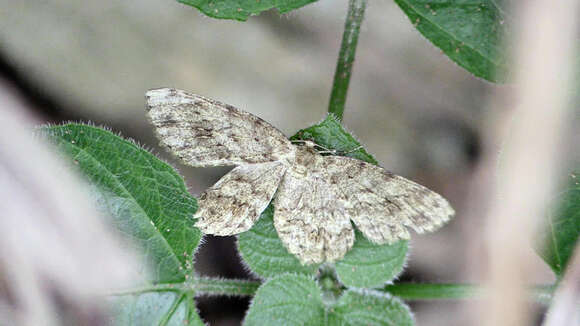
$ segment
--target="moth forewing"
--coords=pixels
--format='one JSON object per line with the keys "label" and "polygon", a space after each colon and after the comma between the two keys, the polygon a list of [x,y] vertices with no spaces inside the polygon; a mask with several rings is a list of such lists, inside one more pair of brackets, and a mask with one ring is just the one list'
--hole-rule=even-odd
{"label": "moth forewing", "polygon": [[161,145],[165,147],[185,164],[198,167],[211,166],[226,166],[252,164],[279,161],[288,162],[293,160],[295,148],[283,133],[263,120],[249,113],[223,103],[197,95],[170,88],[162,88],[148,91],[146,95],[147,103],[147,116],[154,126]]}

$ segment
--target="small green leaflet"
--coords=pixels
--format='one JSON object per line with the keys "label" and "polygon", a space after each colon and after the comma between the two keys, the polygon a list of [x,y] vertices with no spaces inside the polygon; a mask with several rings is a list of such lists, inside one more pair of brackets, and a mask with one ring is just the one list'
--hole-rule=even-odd
{"label": "small green leaflet", "polygon": [[419,32],[439,48],[453,61],[476,76],[494,82],[501,82],[505,80],[507,67],[507,63],[500,42],[506,27],[504,12],[496,0],[446,1],[424,0],[394,0],[396,2]]}
{"label": "small green leaflet", "polygon": [[568,261],[572,255],[580,234],[580,173],[574,171],[570,176],[567,185],[555,200],[556,207],[548,213],[545,228],[541,236],[543,247],[538,250],[539,254],[559,278],[565,271]]}
{"label": "small green leaflet", "polygon": [[228,19],[233,19],[241,21],[245,21],[249,16],[261,14],[259,13],[275,8],[282,14],[301,7],[316,1],[317,0],[177,0],[180,2],[192,6],[196,8],[208,16],[215,18]]}
{"label": "small green leaflet", "polygon": [[390,245],[375,245],[365,238],[360,231],[356,230],[356,240],[352,249],[346,254],[344,258],[336,263],[336,272],[341,283],[349,287],[366,288],[375,288],[382,287],[386,282],[390,281],[402,271],[407,257],[408,245],[408,241],[400,241]]}
{"label": "small green leaflet", "polygon": [[330,113],[327,118],[318,124],[298,131],[295,135],[290,138],[292,140],[310,140],[329,149],[338,151],[339,153],[343,153],[347,156],[378,165],[378,161],[363,148],[360,144],[351,134],[347,132],[339,121]]}
{"label": "small green leaflet", "polygon": [[388,295],[372,291],[360,291],[346,290],[335,302],[323,302],[321,289],[317,285],[310,277],[302,275],[293,275],[287,274],[272,279],[263,284],[256,293],[244,322],[244,326],[271,325],[372,325],[382,326],[387,325],[398,326],[415,325],[408,307],[403,302]]}

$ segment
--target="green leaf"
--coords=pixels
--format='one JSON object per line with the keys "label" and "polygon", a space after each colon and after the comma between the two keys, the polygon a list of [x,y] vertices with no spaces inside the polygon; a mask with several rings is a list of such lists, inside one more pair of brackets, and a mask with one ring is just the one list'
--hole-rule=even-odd
{"label": "green leaf", "polygon": [[414,325],[414,320],[408,307],[402,301],[387,294],[383,294],[373,291],[367,291],[361,292],[350,290],[343,294],[336,304],[332,306],[328,315],[328,320],[327,325],[368,325],[385,326],[383,325],[401,326]]}
{"label": "green leaf", "polygon": [[504,14],[496,0],[470,0],[466,1],[446,0],[394,0],[402,9],[419,32],[439,48],[453,61],[476,76],[494,82],[504,81],[507,65],[501,46],[501,38],[506,27]]}
{"label": "green leaf", "polygon": [[261,286],[252,301],[244,322],[245,326],[260,325],[322,325],[324,322],[324,309],[321,297],[321,290],[311,278],[303,275],[291,275],[288,274],[272,279]]}
{"label": "green leaf", "polygon": [[167,325],[180,326],[185,325],[198,326],[203,326],[204,324],[198,315],[192,297],[186,294],[182,294],[175,292],[151,292],[145,293],[111,298],[110,303],[113,313],[109,325],[129,326],[136,325]]}
{"label": "green leaf", "polygon": [[346,131],[342,125],[333,115],[329,114],[321,123],[299,131],[289,139],[294,140],[310,140],[321,146],[323,146],[331,150],[336,150],[340,153],[344,153],[345,155],[377,165],[378,163],[361,145],[351,134]]}
{"label": "green leaf", "polygon": [[375,288],[382,287],[386,282],[390,281],[403,270],[404,264],[406,260],[408,247],[408,241],[399,241],[391,245],[376,245],[367,240],[357,229],[355,243],[352,249],[346,254],[344,258],[336,263],[336,272],[341,283],[349,287],[368,288]]}
{"label": "green leaf", "polygon": [[40,132],[59,147],[87,178],[94,187],[95,200],[111,215],[113,224],[140,247],[153,270],[152,281],[162,283],[183,281],[191,271],[193,256],[201,238],[200,230],[193,227],[194,221],[191,217],[197,208],[196,200],[190,196],[182,179],[171,167],[140,147],[115,135],[108,131],[91,126],[79,124],[67,124],[60,126],[42,127]]}
{"label": "green leaf", "polygon": [[270,278],[285,273],[309,274],[312,275],[318,269],[318,265],[302,265],[298,259],[287,251],[278,236],[273,224],[273,206],[269,205],[259,219],[249,231],[243,233],[238,236],[238,249],[243,260],[253,272],[264,278]]}
{"label": "green leaf", "polygon": [[322,292],[313,279],[303,275],[291,275],[287,274],[272,279],[261,286],[256,293],[244,322],[245,326],[264,325],[383,325],[413,325],[413,319],[407,306],[399,300],[387,295],[372,291],[359,292],[350,290],[344,292],[340,298],[334,302],[324,302],[322,298]]}
{"label": "green leaf", "polygon": [[241,21],[245,21],[250,15],[257,15],[264,11],[274,8],[278,9],[280,13],[285,13],[295,9],[299,8],[316,1],[317,0],[177,0],[180,2],[194,7],[210,17],[225,19],[233,19]]}
{"label": "green leaf", "polygon": [[565,270],[580,235],[580,174],[577,172],[573,172],[566,187],[558,196],[555,201],[557,203],[555,208],[548,214],[546,228],[541,236],[543,247],[538,251],[540,255],[551,268],[558,277],[562,276]]}

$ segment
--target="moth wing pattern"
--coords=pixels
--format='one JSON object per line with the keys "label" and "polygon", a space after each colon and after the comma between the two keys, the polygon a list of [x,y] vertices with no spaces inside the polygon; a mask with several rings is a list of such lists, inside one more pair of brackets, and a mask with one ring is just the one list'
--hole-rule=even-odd
{"label": "moth wing pattern", "polygon": [[274,225],[281,240],[289,252],[295,255],[304,264],[309,264],[335,261],[343,257],[353,245],[355,237],[352,225],[343,207],[344,201],[337,197],[334,186],[328,182],[323,157],[315,153],[310,153],[309,150],[298,149],[295,164],[288,169],[280,185],[274,201]]}
{"label": "moth wing pattern", "polygon": [[198,220],[195,225],[205,233],[224,236],[237,234],[249,230],[272,199],[288,166],[280,162],[270,162],[265,163],[244,165],[236,167],[223,177],[215,184],[204,192],[198,199],[199,210],[193,215]]}
{"label": "moth wing pattern", "polygon": [[254,115],[218,101],[171,88],[163,88],[147,91],[147,114],[162,145],[186,164],[198,167],[229,165],[237,166],[201,195],[198,201],[199,209],[194,215],[196,226],[205,233],[224,236],[248,231],[274,198],[274,225],[284,246],[304,264],[332,262],[342,258],[353,246],[355,237],[352,221],[369,240],[379,244],[390,243],[410,237],[408,227],[419,233],[436,230],[455,215],[453,209],[443,197],[425,187],[366,162],[342,156],[322,156],[314,150],[314,146],[295,146],[276,128]]}
{"label": "moth wing pattern", "polygon": [[360,231],[370,240],[378,244],[391,243],[410,237],[407,227],[414,229],[417,233],[430,232],[436,230],[453,217],[454,211],[448,202],[440,195],[423,186],[385,170],[378,166],[362,161],[346,157],[336,156],[325,156],[323,158],[332,164],[326,164],[330,178],[338,187],[347,199],[347,208],[348,214]]}
{"label": "moth wing pattern", "polygon": [[187,165],[199,167],[212,166],[251,164],[285,160],[291,160],[294,155],[294,147],[282,132],[258,117],[229,105],[202,96],[171,88],[152,89],[146,93],[148,118],[154,126],[162,145]]}

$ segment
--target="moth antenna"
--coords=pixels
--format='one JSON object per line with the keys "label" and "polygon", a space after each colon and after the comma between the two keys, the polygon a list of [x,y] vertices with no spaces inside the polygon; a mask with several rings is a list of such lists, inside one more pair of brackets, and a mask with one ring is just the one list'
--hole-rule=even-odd
{"label": "moth antenna", "polygon": [[360,145],[355,148],[348,151],[341,153],[344,154],[349,154],[353,152],[357,151],[363,148],[363,147],[364,146]]}
{"label": "moth antenna", "polygon": [[299,143],[304,144],[309,147],[323,149],[318,151],[316,151],[320,154],[344,155],[357,151],[361,149],[362,149],[362,145],[360,145],[353,149],[346,151],[339,151],[335,149],[330,149],[324,146],[318,144],[314,142],[307,140],[297,139],[299,140],[291,140],[292,143]]}

